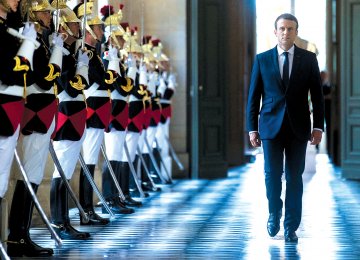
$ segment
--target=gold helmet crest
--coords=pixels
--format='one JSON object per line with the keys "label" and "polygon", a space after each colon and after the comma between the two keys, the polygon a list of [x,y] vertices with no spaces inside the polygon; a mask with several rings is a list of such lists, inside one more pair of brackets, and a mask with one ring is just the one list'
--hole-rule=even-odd
{"label": "gold helmet crest", "polygon": [[21,14],[23,18],[27,15],[29,15],[30,20],[35,21],[37,21],[37,19],[35,15],[35,12],[48,11],[52,12],[53,11],[56,9],[52,7],[48,1],[49,0],[31,0],[29,1],[22,1],[21,6]]}

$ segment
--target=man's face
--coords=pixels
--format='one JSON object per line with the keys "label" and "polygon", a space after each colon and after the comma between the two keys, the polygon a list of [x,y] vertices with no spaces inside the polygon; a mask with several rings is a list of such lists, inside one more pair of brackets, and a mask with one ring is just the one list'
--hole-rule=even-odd
{"label": "man's face", "polygon": [[[16,12],[17,9],[19,4],[20,0],[8,0],[6,1],[8,5],[9,6],[11,11]],[[4,10],[5,10],[2,5],[1,3],[0,8]]]}
{"label": "man's face", "polygon": [[42,22],[45,27],[49,28],[51,23],[51,17],[52,19],[50,11],[37,11],[39,12],[35,12],[35,15],[37,20]]}
{"label": "man's face", "polygon": [[92,27],[94,33],[99,41],[100,40],[101,40],[104,34],[103,27],[102,25],[93,25],[93,29]]}
{"label": "man's face", "polygon": [[73,33],[74,37],[78,38],[80,34],[80,24],[77,22],[71,22],[67,23],[67,24],[71,32]]}
{"label": "man's face", "polygon": [[289,20],[284,19],[280,19],[277,23],[277,27],[274,32],[278,40],[278,44],[282,49],[286,51],[292,47],[298,33],[297,26],[296,22]]}

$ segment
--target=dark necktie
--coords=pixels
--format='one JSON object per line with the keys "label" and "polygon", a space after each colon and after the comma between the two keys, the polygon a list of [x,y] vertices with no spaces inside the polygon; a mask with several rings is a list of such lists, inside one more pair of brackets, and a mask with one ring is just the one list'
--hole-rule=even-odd
{"label": "dark necktie", "polygon": [[289,63],[288,52],[285,52],[283,53],[285,57],[284,61],[283,70],[283,81],[285,88],[287,88],[289,83]]}

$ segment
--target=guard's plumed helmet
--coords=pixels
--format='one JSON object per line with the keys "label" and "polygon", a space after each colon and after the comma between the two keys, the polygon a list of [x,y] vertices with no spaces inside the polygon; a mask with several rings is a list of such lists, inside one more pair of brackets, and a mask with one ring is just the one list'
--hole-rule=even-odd
{"label": "guard's plumed helmet", "polygon": [[[100,25],[104,24],[103,22],[97,15],[94,11],[94,2],[92,1],[88,1],[86,4],[86,24],[90,26],[91,25]],[[85,15],[85,3],[80,4],[77,9],[77,14],[78,18],[82,19]]]}
{"label": "guard's plumed helmet", "polygon": [[68,8],[68,6],[66,4],[66,0],[54,0],[51,2],[51,6],[56,9],[61,9]]}
{"label": "guard's plumed helmet", "polygon": [[85,19],[86,16],[86,19],[85,24],[86,30],[90,33],[93,38],[99,41],[102,39],[97,39],[97,38],[94,32],[91,28],[90,26],[95,25],[103,25],[104,23],[98,16],[94,11],[94,3],[93,1],[89,1],[87,2],[86,3],[86,11],[85,8],[85,2],[77,6],[74,10],[76,13],[79,19]]}
{"label": "guard's plumed helmet", "polygon": [[141,47],[137,41],[137,35],[138,37],[137,31],[137,27],[134,27],[134,29],[130,30],[130,32],[127,30],[123,37],[125,41],[124,48],[128,53],[143,53],[143,51]]}
{"label": "guard's plumed helmet", "polygon": [[72,10],[68,7],[60,9],[59,22],[59,23],[69,35],[76,37],[78,37],[78,35],[74,36],[74,35],[68,26],[67,22],[68,23],[81,23],[81,21]]}
{"label": "guard's plumed helmet", "polygon": [[21,8],[22,17],[24,17],[27,15],[29,15],[30,20],[36,22],[37,20],[36,15],[35,17],[35,12],[45,11],[49,11],[51,12],[55,10],[56,9],[52,7],[48,1],[49,0],[31,0],[29,1],[22,1]]}
{"label": "guard's plumed helmet", "polygon": [[[106,18],[104,24],[105,22],[105,38],[108,39],[108,37],[112,37],[113,40],[118,44],[117,39],[116,41],[116,36],[123,36],[125,32],[124,28],[120,25],[120,24],[122,17],[122,13],[121,9],[120,9],[118,13],[114,14],[111,15]],[[119,7],[122,8],[124,6],[122,5]]]}
{"label": "guard's plumed helmet", "polygon": [[65,23],[69,23],[74,22],[81,23],[81,21],[72,10],[68,7],[60,10],[60,24],[63,25]]}

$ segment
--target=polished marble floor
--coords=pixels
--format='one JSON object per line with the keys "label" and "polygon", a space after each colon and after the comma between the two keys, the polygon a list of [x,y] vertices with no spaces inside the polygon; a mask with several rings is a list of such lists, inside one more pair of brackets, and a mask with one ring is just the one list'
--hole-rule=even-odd
{"label": "polished marble floor", "polygon": [[230,169],[228,178],[216,180],[177,180],[171,185],[162,186],[163,192],[153,193],[149,198],[143,199],[144,206],[131,215],[122,215],[112,220],[111,224],[105,227],[80,227],[76,210],[72,210],[72,223],[81,230],[91,231],[92,239],[85,241],[63,241],[62,248],[56,248],[54,242],[49,239],[49,233],[43,228],[33,228],[31,232],[33,239],[42,245],[55,248],[54,259],[261,259],[360,259],[360,182],[341,179],[340,169],[336,169],[325,154],[317,154],[310,152],[308,156],[306,170],[304,174],[303,220],[298,232],[299,240],[298,244],[285,244],[282,227],[277,237],[270,238],[266,232],[267,210],[263,174],[263,160],[261,154],[257,155],[255,162],[244,166]]}

